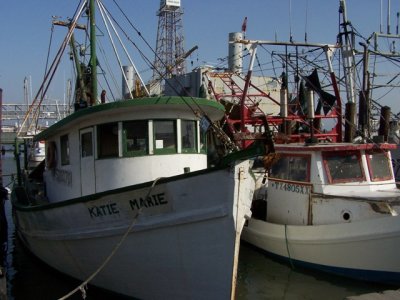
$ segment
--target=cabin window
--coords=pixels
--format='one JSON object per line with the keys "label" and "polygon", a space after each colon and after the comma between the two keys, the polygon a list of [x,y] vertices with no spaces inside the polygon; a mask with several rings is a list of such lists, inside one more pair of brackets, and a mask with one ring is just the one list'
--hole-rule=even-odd
{"label": "cabin window", "polygon": [[93,156],[93,145],[92,132],[88,132],[81,134],[81,156],[84,157],[88,157]]}
{"label": "cabin window", "polygon": [[378,151],[370,151],[366,153],[369,170],[371,181],[376,181],[389,180],[393,178],[391,170],[390,162],[388,157],[388,153],[387,152],[382,150],[383,151],[376,152]]}
{"label": "cabin window", "polygon": [[177,149],[176,126],[176,122],[173,120],[154,120],[153,122],[154,138],[155,154],[166,154],[177,153]]}
{"label": "cabin window", "polygon": [[69,165],[70,161],[69,141],[68,135],[64,135],[60,137],[61,155],[61,165]]}
{"label": "cabin window", "polygon": [[327,152],[323,153],[323,157],[325,169],[330,183],[350,182],[361,181],[365,180],[363,170],[361,164],[361,157],[359,151],[346,151],[340,152],[334,151],[336,152]]}
{"label": "cabin window", "polygon": [[196,121],[190,120],[181,120],[181,134],[182,152],[185,153],[193,153],[197,152],[197,145],[196,147],[197,141],[197,132]]}
{"label": "cabin window", "polygon": [[309,182],[310,180],[310,155],[291,155],[281,154],[277,161],[272,164],[269,174],[270,177],[276,179],[288,180],[292,181]]}
{"label": "cabin window", "polygon": [[119,152],[118,151],[118,123],[109,123],[107,124],[98,125],[97,130],[98,152],[98,158],[118,157]]}
{"label": "cabin window", "polygon": [[134,156],[143,155],[147,154],[148,144],[148,124],[147,120],[141,120],[137,121],[128,121],[123,123],[123,156]]}

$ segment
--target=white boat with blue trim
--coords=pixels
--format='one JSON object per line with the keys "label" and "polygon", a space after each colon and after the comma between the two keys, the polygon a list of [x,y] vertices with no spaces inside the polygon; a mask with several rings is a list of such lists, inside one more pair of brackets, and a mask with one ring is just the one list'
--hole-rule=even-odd
{"label": "white boat with blue trim", "polygon": [[276,162],[271,165],[268,175],[268,179],[258,192],[254,202],[252,218],[243,230],[242,239],[280,258],[290,262],[294,266],[308,267],[356,279],[396,285],[400,284],[400,262],[398,258],[398,250],[400,243],[400,192],[394,180],[389,150],[396,146],[389,144],[366,144],[334,143],[309,145],[300,143],[275,145],[277,155]]}

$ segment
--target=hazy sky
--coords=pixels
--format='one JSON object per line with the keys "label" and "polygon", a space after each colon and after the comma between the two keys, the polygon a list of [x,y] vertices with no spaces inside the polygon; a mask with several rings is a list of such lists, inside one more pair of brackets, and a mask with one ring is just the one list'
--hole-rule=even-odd
{"label": "hazy sky", "polygon": [[[250,39],[277,40],[288,41],[290,30],[295,41],[303,41],[307,30],[308,42],[335,43],[339,25],[339,0],[188,0],[180,0],[184,9],[183,21],[185,36],[185,48],[189,49],[197,44],[199,48],[188,60],[188,69],[205,64],[216,64],[228,54],[228,32],[240,31],[243,19],[248,17],[246,37]],[[61,20],[72,17],[79,3],[79,0],[42,0],[38,1],[0,1],[0,86],[3,90],[3,101],[7,103],[24,102],[23,82],[25,77],[31,78],[33,94],[37,91],[44,73],[51,34],[51,26],[52,16],[59,16]],[[160,4],[160,0],[116,0],[149,44],[155,49],[158,18],[156,14]],[[369,36],[372,31],[378,31],[381,17],[380,8],[383,4],[384,23],[386,27],[386,12],[387,0],[347,0],[348,17],[362,35]],[[71,77],[71,65],[66,63],[60,66],[60,73],[55,79],[58,83],[47,91],[48,97],[63,100],[65,81]],[[66,32],[66,28],[54,28],[51,50],[53,54],[60,41]],[[136,53],[135,62],[146,82],[151,76],[149,69]],[[400,1],[392,1],[392,27],[395,31],[396,12],[400,10]],[[143,46],[141,50],[150,60],[154,60],[154,55],[151,50]],[[104,5],[114,7],[113,0],[103,0]],[[130,28],[130,34],[134,39],[139,37]]]}

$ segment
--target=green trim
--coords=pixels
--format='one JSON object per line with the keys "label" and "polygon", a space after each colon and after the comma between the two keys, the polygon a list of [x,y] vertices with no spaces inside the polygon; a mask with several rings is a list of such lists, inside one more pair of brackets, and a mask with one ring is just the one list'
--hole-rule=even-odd
{"label": "green trim", "polygon": [[231,153],[223,158],[220,164],[221,167],[230,165],[233,162],[237,160],[241,160],[254,158],[260,156],[266,155],[266,151],[265,146],[263,142],[256,141],[249,147],[243,150]]}
{"label": "green trim", "polygon": [[[160,105],[190,105],[194,110],[198,110],[198,106],[207,106],[224,112],[225,110],[224,106],[215,101],[206,99],[172,96],[168,97],[152,97],[136,99],[122,100],[81,109],[73,113],[40,133],[34,137],[34,141],[44,140],[51,136],[58,130],[69,123],[82,119],[92,114],[120,108],[130,108],[153,105],[155,106]],[[153,110],[157,110],[156,106]]]}

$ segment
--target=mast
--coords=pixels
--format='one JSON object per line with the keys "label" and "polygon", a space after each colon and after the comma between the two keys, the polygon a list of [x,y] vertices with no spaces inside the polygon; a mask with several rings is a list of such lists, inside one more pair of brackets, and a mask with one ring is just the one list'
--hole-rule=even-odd
{"label": "mast", "polygon": [[[354,76],[355,72],[354,53],[354,45],[352,33],[348,28],[349,23],[347,18],[347,14],[346,1],[344,0],[340,0],[340,12],[343,18],[342,26],[344,32],[339,34],[341,39],[342,49],[343,64],[345,75],[345,80],[347,88],[347,94],[348,102],[355,103],[355,83]],[[343,35],[344,37],[344,41],[342,41]]]}
{"label": "mast", "polygon": [[90,105],[94,105],[97,104],[97,65],[96,48],[96,44],[95,11],[95,5],[94,0],[90,0],[89,3],[90,25],[90,45],[91,55],[89,65],[91,72],[91,90]]}

